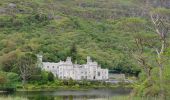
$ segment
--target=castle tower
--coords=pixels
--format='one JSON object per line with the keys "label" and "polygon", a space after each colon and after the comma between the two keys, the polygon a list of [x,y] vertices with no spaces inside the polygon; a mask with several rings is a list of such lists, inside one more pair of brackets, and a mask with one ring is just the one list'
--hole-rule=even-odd
{"label": "castle tower", "polygon": [[66,62],[71,62],[71,57],[67,57]]}
{"label": "castle tower", "polygon": [[38,54],[37,55],[37,61],[38,67],[43,67],[42,62],[42,60],[43,56]]}
{"label": "castle tower", "polygon": [[39,62],[43,62],[42,61],[43,56],[38,54],[37,55],[37,59]]}
{"label": "castle tower", "polygon": [[89,57],[91,56],[87,56],[87,63],[90,62],[92,62],[91,58]]}

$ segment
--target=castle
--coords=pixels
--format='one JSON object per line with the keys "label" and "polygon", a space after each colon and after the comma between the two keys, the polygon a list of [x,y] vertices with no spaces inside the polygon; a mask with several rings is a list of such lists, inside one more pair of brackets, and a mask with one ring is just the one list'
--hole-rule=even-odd
{"label": "castle", "polygon": [[39,66],[41,66],[43,70],[47,71],[52,72],[54,76],[59,78],[60,79],[65,79],[82,80],[107,80],[108,78],[108,69],[102,69],[98,64],[98,63],[91,60],[90,57],[87,57],[87,63],[82,65],[78,64],[73,64],[71,60],[71,57],[67,57],[66,61],[61,61],[57,63],[51,62],[42,62],[42,56],[40,55],[38,55],[38,58],[41,63],[41,65]]}

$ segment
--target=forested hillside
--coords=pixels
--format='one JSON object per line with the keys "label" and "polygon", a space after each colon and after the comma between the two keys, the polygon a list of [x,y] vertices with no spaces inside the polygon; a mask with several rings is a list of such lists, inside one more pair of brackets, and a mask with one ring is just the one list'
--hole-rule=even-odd
{"label": "forested hillside", "polygon": [[[157,65],[155,60],[156,52],[153,52],[152,44],[159,47],[159,39],[155,38],[157,35],[154,26],[150,17],[150,8],[154,9],[161,5],[166,8],[159,10],[165,12],[169,14],[170,0],[166,0],[162,3],[158,0],[88,0],[0,0],[0,65],[2,70],[8,72],[13,72],[18,73],[18,67],[16,63],[22,53],[23,54],[30,53],[34,55],[39,54],[43,54],[43,61],[56,62],[60,60],[65,60],[67,56],[72,56],[73,61],[81,64],[85,62],[87,56],[91,56],[93,60],[95,60],[104,68],[109,68],[110,70],[114,70],[114,72],[123,73],[138,76],[139,73],[142,72],[141,77],[141,81],[145,82],[142,87],[136,87],[142,91],[147,87],[154,87],[150,89],[152,92],[156,91],[153,95],[157,94],[159,90],[158,84],[152,86],[145,81],[145,71],[149,71],[153,69],[154,73],[148,73],[155,75],[158,71]],[[145,70],[139,63],[143,57],[147,64],[148,63],[152,66]],[[170,49],[166,47],[166,58],[169,59]],[[144,51],[140,52],[139,45],[143,45],[146,47],[143,47]],[[166,79],[169,75],[170,71],[164,74]],[[150,94],[149,88],[146,93]],[[138,40],[145,41],[140,43]],[[165,63],[168,67],[169,62]],[[141,36],[146,38],[137,38]],[[135,59],[140,57],[141,55],[141,59]],[[168,38],[166,42],[169,42]],[[140,35],[135,35],[138,33]],[[157,77],[154,76],[153,79]],[[166,71],[170,70],[169,68]],[[168,14],[168,18],[170,18]]]}
{"label": "forested hillside", "polygon": [[[143,9],[139,8],[133,0],[73,0],[30,0],[32,1],[24,0],[1,0],[0,17],[0,27],[1,32],[0,39],[0,55],[4,63],[9,63],[6,65],[11,67],[10,70],[14,69],[12,68],[13,64],[18,53],[23,52],[31,52],[35,54],[42,53],[44,57],[43,61],[51,61],[56,62],[60,60],[65,60],[67,56],[71,56],[76,59],[78,63],[85,63],[86,56],[91,56],[95,60],[99,62],[103,67],[107,67],[110,69],[115,69],[119,72],[123,72],[134,73],[130,71],[133,70],[137,74],[139,70],[126,52],[125,46],[130,45],[130,42],[133,42],[131,34],[125,30],[120,29],[120,23],[124,22],[130,17],[144,17],[140,19],[144,19],[145,15],[142,11]],[[73,54],[71,50],[75,47],[76,51]]]}

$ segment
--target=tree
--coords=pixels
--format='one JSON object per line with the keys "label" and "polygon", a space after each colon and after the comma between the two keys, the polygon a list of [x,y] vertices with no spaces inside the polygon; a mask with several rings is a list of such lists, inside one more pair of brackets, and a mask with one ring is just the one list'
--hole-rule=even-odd
{"label": "tree", "polygon": [[147,35],[143,32],[140,31],[145,31],[147,27],[146,24],[147,24],[146,20],[139,18],[128,18],[123,21],[119,23],[120,28],[128,32],[131,32],[131,34],[133,41],[132,47],[126,47],[130,50],[129,51],[128,53],[132,54],[129,56],[131,56],[137,61],[139,65],[146,74],[147,76],[147,78],[148,82],[151,78],[151,73],[152,67],[149,61],[151,61],[148,59],[150,59],[149,55],[146,53],[150,53],[148,52],[147,51],[145,47],[147,43],[147,45],[151,44],[149,43],[150,38],[147,37],[149,36],[147,33]]}
{"label": "tree", "polygon": [[41,72],[41,79],[40,83],[44,84],[48,82],[48,72],[47,72],[43,70]]}
{"label": "tree", "polygon": [[75,81],[71,78],[69,78],[68,82],[68,86],[72,86],[75,85]]}
{"label": "tree", "polygon": [[48,72],[48,81],[52,82],[53,80],[54,82],[54,76],[52,72]]}
{"label": "tree", "polygon": [[42,81],[42,74],[41,76],[42,71],[40,67],[39,68],[37,64],[37,67],[33,68],[33,70],[32,74],[29,79],[29,82],[37,82]]}
{"label": "tree", "polygon": [[77,48],[75,43],[73,43],[70,49],[70,54],[72,58],[73,62],[75,62],[77,58]]}
{"label": "tree", "polygon": [[17,64],[19,68],[21,79],[22,77],[22,82],[24,85],[31,76],[34,71],[34,70],[36,66],[37,59],[35,55],[30,53],[23,53],[25,54],[21,54],[17,60],[18,61]]}
{"label": "tree", "polygon": [[156,32],[160,40],[160,46],[154,47],[155,51],[157,54],[157,63],[159,67],[159,71],[160,85],[160,95],[162,100],[163,100],[165,96],[164,93],[164,89],[163,85],[164,83],[163,74],[164,66],[164,62],[165,56],[164,58],[165,51],[167,47],[168,46],[166,40],[167,42],[167,37],[169,30],[169,25],[168,20],[169,22],[170,11],[168,9],[162,8],[158,8],[156,9],[155,9],[151,12],[150,16],[151,14],[151,19],[154,25],[155,29]]}
{"label": "tree", "polygon": [[7,81],[6,76],[5,78],[4,73],[0,72],[0,85],[5,84]]}
{"label": "tree", "polygon": [[19,81],[19,75],[15,73],[11,72],[7,72],[6,75],[7,78],[9,83],[12,84],[14,84]]}
{"label": "tree", "polygon": [[8,72],[13,71],[11,70],[16,69],[14,68],[15,66],[14,65],[16,61],[17,56],[17,52],[16,51],[12,51],[12,52],[5,54],[4,55],[0,57],[0,64],[3,71]]}

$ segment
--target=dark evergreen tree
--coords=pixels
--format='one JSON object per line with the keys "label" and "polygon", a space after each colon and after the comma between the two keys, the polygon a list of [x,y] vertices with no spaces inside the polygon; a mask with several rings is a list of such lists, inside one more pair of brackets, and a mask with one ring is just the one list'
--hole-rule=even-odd
{"label": "dark evergreen tree", "polygon": [[53,80],[54,82],[54,77],[53,73],[49,72],[48,75],[48,81],[52,82]]}
{"label": "dark evergreen tree", "polygon": [[70,49],[70,55],[72,58],[72,60],[75,64],[77,57],[77,48],[75,43],[73,43]]}

